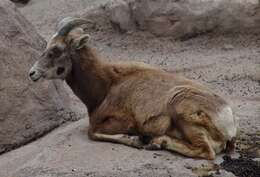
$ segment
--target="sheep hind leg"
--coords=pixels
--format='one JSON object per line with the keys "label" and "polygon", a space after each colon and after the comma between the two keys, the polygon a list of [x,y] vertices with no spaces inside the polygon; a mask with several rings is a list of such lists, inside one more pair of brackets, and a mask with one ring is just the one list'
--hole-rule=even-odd
{"label": "sheep hind leg", "polygon": [[166,135],[162,135],[164,136],[157,137],[152,140],[150,147],[152,147],[151,149],[155,147],[161,147],[161,149],[169,150],[170,151],[177,152],[185,156],[191,157],[194,158],[202,158],[211,160],[214,159],[215,156],[209,156],[207,152],[205,154],[204,149],[205,148],[201,147],[193,146],[193,145],[186,142],[182,140],[176,139],[178,138],[173,138]]}
{"label": "sheep hind leg", "polygon": [[134,147],[139,149],[143,148],[143,144],[140,139],[139,136],[130,136],[126,134],[116,134],[112,135],[99,133],[94,133],[91,135],[92,139],[101,141],[114,142],[112,143],[125,144],[123,145]]}

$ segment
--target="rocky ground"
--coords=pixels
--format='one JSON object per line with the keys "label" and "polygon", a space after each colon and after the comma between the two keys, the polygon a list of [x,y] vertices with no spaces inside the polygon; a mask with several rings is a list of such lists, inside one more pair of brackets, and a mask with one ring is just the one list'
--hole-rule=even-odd
{"label": "rocky ground", "polygon": [[[192,159],[168,152],[139,150],[116,144],[89,141],[86,133],[88,118],[62,126],[39,140],[13,151],[0,156],[0,177],[52,177],[119,176],[181,176],[185,177],[211,175],[207,172],[213,171],[213,176],[226,176],[230,177],[235,175],[245,177],[254,177],[259,176],[259,169],[260,147],[259,143],[260,131],[260,41],[260,35],[225,34],[209,34],[186,40],[175,40],[170,37],[159,38],[145,32],[131,32],[124,34],[114,31],[109,25],[89,30],[92,37],[92,44],[104,58],[111,60],[129,60],[142,61],[185,76],[203,83],[225,97],[233,106],[235,114],[239,119],[239,123],[241,128],[236,157],[241,159],[233,160],[226,157],[224,159],[220,156],[213,162]],[[56,21],[64,16],[87,13],[89,7],[93,8],[105,1],[91,1],[75,0],[71,1],[61,0],[54,1],[50,0],[43,1],[37,0],[32,0],[28,5],[19,8],[22,12],[43,36],[47,39],[52,35]],[[71,93],[78,112],[86,113],[86,110]],[[233,172],[233,174],[228,172],[223,169]],[[255,168],[251,169],[253,164]]]}

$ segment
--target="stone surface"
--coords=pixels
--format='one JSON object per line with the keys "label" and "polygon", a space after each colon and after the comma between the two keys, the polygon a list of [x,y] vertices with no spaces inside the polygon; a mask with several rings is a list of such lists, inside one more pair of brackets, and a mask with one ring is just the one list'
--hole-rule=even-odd
{"label": "stone surface", "polygon": [[34,84],[29,80],[28,71],[33,63],[39,56],[45,46],[45,42],[43,38],[39,36],[29,22],[23,17],[21,13],[17,11],[14,4],[7,0],[1,0],[0,3],[0,65],[0,121],[0,154],[37,138],[47,132],[48,132],[62,123],[67,119],[75,118],[65,103],[68,103],[68,100],[64,100],[66,93],[62,87],[62,83],[58,82],[43,82],[38,84]]}
{"label": "stone surface", "polygon": [[114,0],[110,2],[108,2],[105,6],[105,10],[108,12],[109,18],[114,28],[117,28],[120,32],[124,32],[134,30],[135,28],[135,24],[132,15],[131,9],[129,3],[125,1],[119,0]]}
{"label": "stone surface", "polygon": [[259,24],[260,18],[260,8],[258,0],[228,0],[230,1],[222,0],[202,0],[198,1],[190,0],[174,1],[170,0],[158,0],[154,1],[148,0],[115,0],[117,5],[110,9],[110,18],[112,22],[116,22],[117,26],[122,28],[126,31],[131,30],[136,27],[142,30],[150,31],[152,33],[158,36],[171,36],[175,38],[190,38],[202,34],[215,31],[220,32],[241,32],[245,33],[260,32]]}
{"label": "stone surface", "polygon": [[98,142],[92,141],[87,138],[87,121],[83,119],[77,122],[61,127],[34,143],[27,145],[20,149],[18,149],[0,156],[0,176],[3,177],[89,177],[148,177],[159,177],[179,176],[186,177],[196,177],[191,170],[185,168],[185,165],[198,165],[207,162],[205,161],[196,162],[196,160],[181,157],[178,155],[174,155],[168,152],[158,151],[152,151],[140,150],[121,145],[103,142]]}

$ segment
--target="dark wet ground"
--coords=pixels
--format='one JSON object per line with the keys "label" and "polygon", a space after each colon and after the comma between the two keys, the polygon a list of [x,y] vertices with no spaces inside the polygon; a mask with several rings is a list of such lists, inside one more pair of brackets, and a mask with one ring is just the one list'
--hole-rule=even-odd
{"label": "dark wet ground", "polygon": [[238,177],[260,177],[260,134],[259,130],[254,133],[246,133],[246,131],[241,131],[239,136],[236,142],[236,150],[235,154],[227,155],[223,156],[223,161],[219,164],[220,163],[215,164],[217,163],[202,164],[201,166],[197,167],[192,167],[192,172],[200,177],[210,177],[221,176],[221,170],[225,170],[233,174]]}
{"label": "dark wet ground", "polygon": [[260,177],[260,160],[259,162],[260,155],[260,136],[258,131],[257,133],[253,134],[245,134],[241,135],[237,141],[237,146],[236,151],[240,153],[240,157],[236,159],[228,156],[223,156],[224,161],[219,165],[227,171],[231,172],[237,176],[240,177]]}
{"label": "dark wet ground", "polygon": [[231,172],[237,176],[240,177],[260,177],[260,162],[252,160],[251,158],[241,157],[237,159],[232,159],[232,158],[228,156],[225,156],[223,157],[224,161],[221,165],[225,170]]}

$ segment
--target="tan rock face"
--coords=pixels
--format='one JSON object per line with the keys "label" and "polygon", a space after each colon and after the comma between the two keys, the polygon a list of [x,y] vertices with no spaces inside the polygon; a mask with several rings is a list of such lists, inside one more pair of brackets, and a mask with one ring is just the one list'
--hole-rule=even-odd
{"label": "tan rock face", "polygon": [[197,35],[214,31],[221,32],[238,32],[245,33],[260,32],[259,28],[260,14],[260,6],[258,0],[212,0],[202,0],[198,1],[194,0],[158,0],[154,1],[150,0],[113,0],[113,5],[108,7],[110,21],[114,24],[122,31],[130,31],[136,28],[150,32],[158,36],[171,36],[175,38],[189,38]]}
{"label": "tan rock face", "polygon": [[113,27],[122,32],[130,31],[135,29],[135,26],[133,18],[131,12],[131,10],[129,2],[120,0],[112,0],[105,5],[105,9],[108,13],[110,21],[113,26]]}
{"label": "tan rock face", "polygon": [[47,81],[34,84],[29,80],[28,71],[31,66],[39,56],[45,45],[45,41],[37,33],[27,20],[18,12],[13,3],[8,0],[1,0],[0,3],[0,154],[4,152],[26,143],[40,136],[69,119],[74,118],[67,106],[68,100],[64,100],[66,95],[61,82],[51,82]]}

